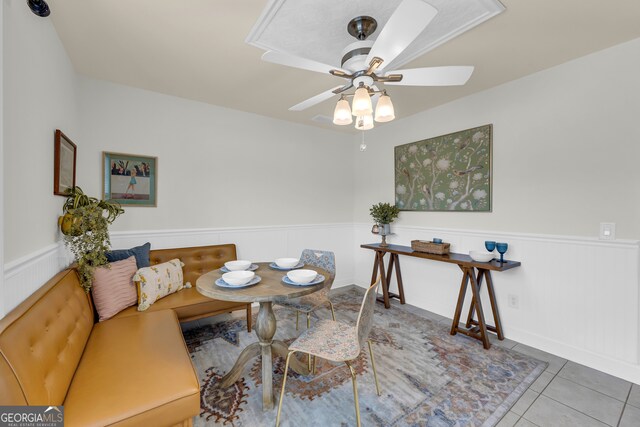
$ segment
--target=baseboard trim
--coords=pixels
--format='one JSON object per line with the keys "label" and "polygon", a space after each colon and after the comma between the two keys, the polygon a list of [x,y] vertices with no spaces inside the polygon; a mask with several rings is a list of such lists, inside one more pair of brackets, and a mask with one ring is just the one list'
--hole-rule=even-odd
{"label": "baseboard trim", "polygon": [[553,340],[515,328],[510,328],[507,338],[517,342],[552,354],[571,361],[588,366],[592,368],[640,385],[640,365],[634,364],[602,355],[557,341]]}

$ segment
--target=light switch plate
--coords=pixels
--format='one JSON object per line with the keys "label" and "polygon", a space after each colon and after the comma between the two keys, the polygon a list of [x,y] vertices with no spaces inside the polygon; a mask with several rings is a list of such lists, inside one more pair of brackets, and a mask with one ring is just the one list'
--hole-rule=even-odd
{"label": "light switch plate", "polygon": [[602,240],[615,240],[615,232],[616,224],[614,223],[600,223],[600,229],[599,238]]}

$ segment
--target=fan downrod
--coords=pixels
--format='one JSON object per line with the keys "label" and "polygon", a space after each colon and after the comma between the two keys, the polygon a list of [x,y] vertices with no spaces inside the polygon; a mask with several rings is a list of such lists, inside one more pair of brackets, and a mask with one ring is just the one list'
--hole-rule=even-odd
{"label": "fan downrod", "polygon": [[359,16],[354,18],[349,22],[347,27],[348,33],[358,40],[362,41],[367,39],[370,35],[374,33],[377,27],[377,21],[373,18],[369,16]]}

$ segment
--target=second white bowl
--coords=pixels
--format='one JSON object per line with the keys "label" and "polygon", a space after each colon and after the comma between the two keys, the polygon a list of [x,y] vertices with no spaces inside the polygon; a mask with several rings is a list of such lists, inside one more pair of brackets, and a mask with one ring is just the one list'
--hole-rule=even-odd
{"label": "second white bowl", "polygon": [[487,262],[491,261],[494,257],[494,255],[492,252],[480,251],[470,251],[469,254],[472,259],[477,262]]}
{"label": "second white bowl", "polygon": [[231,285],[237,285],[235,286],[243,285],[247,283],[254,278],[255,274],[253,271],[231,271],[233,272],[226,273],[222,275],[222,279],[227,283]]}
{"label": "second white bowl", "polygon": [[251,266],[252,262],[247,260],[235,260],[233,261],[229,261],[224,264],[226,268],[230,271],[239,271],[246,270]]}
{"label": "second white bowl", "polygon": [[287,276],[290,280],[294,282],[303,284],[308,283],[315,279],[318,273],[313,270],[302,269],[300,270],[294,270],[287,272]]}
{"label": "second white bowl", "polygon": [[299,263],[299,259],[297,258],[279,258],[274,261],[277,266],[283,268],[290,268],[294,267]]}

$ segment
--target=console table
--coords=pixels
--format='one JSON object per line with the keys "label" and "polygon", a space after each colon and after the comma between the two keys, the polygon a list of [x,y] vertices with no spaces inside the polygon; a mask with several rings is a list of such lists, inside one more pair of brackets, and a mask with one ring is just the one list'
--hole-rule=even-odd
{"label": "console table", "polygon": [[[491,275],[492,271],[504,271],[520,266],[520,262],[508,260],[503,262],[495,261],[484,263],[473,261],[468,254],[451,253],[447,255],[437,255],[415,251],[411,247],[398,245],[390,245],[384,246],[376,244],[362,244],[361,248],[373,250],[375,254],[371,284],[375,282],[378,274],[380,274],[383,293],[382,299],[378,298],[378,302],[383,302],[386,308],[390,308],[390,298],[396,298],[400,300],[401,304],[405,304],[405,300],[399,259],[401,255],[448,263],[455,264],[462,270],[462,279],[457,303],[450,333],[454,335],[459,332],[481,341],[485,349],[490,349],[490,344],[487,331],[495,332],[500,340],[504,338]],[[485,279],[495,325],[486,325],[480,294],[480,289],[484,278]],[[465,327],[461,327],[459,323],[468,286],[470,286],[473,295],[466,322]],[[399,292],[396,294],[388,291],[394,268]],[[385,272],[384,257],[388,253],[390,258]],[[473,317],[477,313],[477,320]]]}

